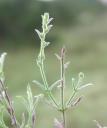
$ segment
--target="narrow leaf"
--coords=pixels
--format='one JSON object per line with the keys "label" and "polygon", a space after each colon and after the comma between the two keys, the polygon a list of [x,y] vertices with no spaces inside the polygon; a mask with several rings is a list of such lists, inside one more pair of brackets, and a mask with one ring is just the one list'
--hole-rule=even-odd
{"label": "narrow leaf", "polygon": [[51,90],[55,87],[59,85],[57,84],[60,84],[61,80],[59,80],[57,81],[51,85],[49,89]]}
{"label": "narrow leaf", "polygon": [[80,87],[79,86],[77,90],[81,90],[89,86],[90,86],[94,85],[91,83],[89,83],[84,85]]}
{"label": "narrow leaf", "polygon": [[43,35],[39,30],[35,29],[35,30],[37,33],[40,39],[44,38],[43,37]]}
{"label": "narrow leaf", "polygon": [[43,98],[44,95],[43,94],[38,94],[40,95],[34,96],[35,99],[34,104],[33,107],[34,105],[33,109],[35,109],[40,99]]}
{"label": "narrow leaf", "polygon": [[49,25],[48,28],[49,32],[50,30],[53,26],[54,25]]}
{"label": "narrow leaf", "polygon": [[57,54],[55,52],[55,56],[56,56],[58,60],[61,60],[61,57]]}
{"label": "narrow leaf", "polygon": [[0,69],[3,70],[4,61],[7,54],[7,53],[4,52],[1,56],[0,59]]}
{"label": "narrow leaf", "polygon": [[44,90],[44,85],[37,81],[38,80],[33,80],[32,82],[36,84],[37,85],[39,85],[37,86]]}
{"label": "narrow leaf", "polygon": [[48,22],[48,25],[53,19],[55,18],[50,18]]}

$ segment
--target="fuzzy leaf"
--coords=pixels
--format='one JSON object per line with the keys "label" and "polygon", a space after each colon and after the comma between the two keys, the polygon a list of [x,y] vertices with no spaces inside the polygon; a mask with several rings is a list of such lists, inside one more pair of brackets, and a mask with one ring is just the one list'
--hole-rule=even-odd
{"label": "fuzzy leaf", "polygon": [[44,90],[44,85],[37,81],[38,80],[33,80],[32,82],[34,83],[39,87]]}
{"label": "fuzzy leaf", "polygon": [[4,61],[7,54],[8,53],[2,53],[1,57],[0,58],[0,69],[3,70]]}
{"label": "fuzzy leaf", "polygon": [[27,91],[28,101],[31,108],[32,108],[33,104],[33,97],[32,92],[29,84],[27,87]]}
{"label": "fuzzy leaf", "polygon": [[52,18],[50,18],[48,22],[48,24],[54,19]]}
{"label": "fuzzy leaf", "polygon": [[48,46],[50,43],[51,42],[44,42],[44,48]]}
{"label": "fuzzy leaf", "polygon": [[87,83],[89,84],[82,85],[80,88],[79,86],[77,90],[81,90],[89,86],[90,86],[94,85],[91,83]]}
{"label": "fuzzy leaf", "polygon": [[61,80],[59,80],[57,81],[51,85],[49,89],[51,90],[55,87],[59,85],[57,84],[60,84]]}
{"label": "fuzzy leaf", "polygon": [[56,56],[58,60],[61,60],[61,57],[57,54],[55,52],[55,56]]}
{"label": "fuzzy leaf", "polygon": [[4,79],[4,75],[3,70],[5,58],[7,54],[8,53],[2,53],[2,54],[0,58],[0,77],[3,82]]}
{"label": "fuzzy leaf", "polygon": [[35,29],[35,30],[37,33],[41,41],[44,37],[43,32],[42,34],[39,30]]}
{"label": "fuzzy leaf", "polygon": [[50,31],[53,26],[54,25],[49,25],[48,28],[48,33]]}
{"label": "fuzzy leaf", "polygon": [[35,109],[40,99],[44,97],[44,95],[43,94],[39,94],[39,95],[33,97],[37,100],[34,101],[34,106],[33,104],[34,108]]}

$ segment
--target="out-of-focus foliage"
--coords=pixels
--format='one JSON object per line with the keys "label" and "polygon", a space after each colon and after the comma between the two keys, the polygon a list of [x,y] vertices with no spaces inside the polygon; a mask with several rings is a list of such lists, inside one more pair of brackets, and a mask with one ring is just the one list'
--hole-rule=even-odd
{"label": "out-of-focus foliage", "polygon": [[[40,20],[39,15],[43,14],[45,12],[49,12],[52,17],[55,17],[55,23],[56,25],[61,27],[64,26],[73,25],[79,23],[78,18],[81,13],[85,11],[88,12],[96,13],[102,10],[104,10],[104,8],[100,3],[95,0],[65,0],[57,0],[50,2],[35,0],[0,0],[0,36],[1,44],[3,45],[8,44],[8,45],[17,43],[22,45],[22,40],[26,40],[27,41],[23,41],[23,43],[25,42],[26,44],[35,40],[34,37],[34,33],[35,23],[39,28],[40,24]],[[50,36],[50,38],[55,40],[55,38],[54,36]],[[4,44],[3,40],[9,40],[7,41],[9,42],[5,41],[5,44]],[[36,39],[37,41],[39,40],[37,39]],[[32,44],[34,43],[29,43]]]}

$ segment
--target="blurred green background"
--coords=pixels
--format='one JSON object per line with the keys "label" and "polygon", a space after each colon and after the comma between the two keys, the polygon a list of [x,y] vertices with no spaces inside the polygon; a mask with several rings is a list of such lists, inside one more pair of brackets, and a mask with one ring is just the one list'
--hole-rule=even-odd
{"label": "blurred green background", "polygon": [[[82,91],[79,95],[85,95],[85,97],[78,107],[74,108],[71,108],[71,110],[67,111],[67,115],[68,128],[94,128],[95,126],[93,120],[98,120],[103,124],[107,125],[107,61],[107,0],[43,0],[39,1],[35,0],[0,0],[0,53],[5,52],[9,53],[6,60],[5,69],[6,82],[9,91],[11,95],[15,101],[15,109],[18,111],[17,116],[20,120],[22,110],[25,111],[23,106],[15,96],[18,95],[26,95],[26,88],[28,83],[30,83],[33,91],[34,96],[42,92],[34,84],[32,84],[32,80],[36,79],[41,81],[41,77],[38,68],[36,64],[36,58],[38,55],[40,43],[37,35],[33,29],[37,28],[41,30],[41,19],[40,15],[45,12],[49,12],[51,17],[54,17],[53,25],[55,25],[46,39],[51,42],[50,46],[46,50],[46,56],[47,58],[45,62],[46,66],[46,70],[47,78],[50,84],[59,78],[60,73],[59,72],[60,68],[59,63],[53,53],[59,53],[62,46],[65,46],[67,51],[66,54],[67,55],[66,60],[72,61],[66,73],[67,83],[67,88],[66,98],[70,95],[72,91],[71,86],[71,78],[77,76],[80,71],[84,72],[86,77],[84,82],[91,82],[95,85]],[[37,109],[37,128],[53,128],[53,119],[56,117],[60,118],[59,113],[54,110],[50,107],[41,101],[40,105]]]}

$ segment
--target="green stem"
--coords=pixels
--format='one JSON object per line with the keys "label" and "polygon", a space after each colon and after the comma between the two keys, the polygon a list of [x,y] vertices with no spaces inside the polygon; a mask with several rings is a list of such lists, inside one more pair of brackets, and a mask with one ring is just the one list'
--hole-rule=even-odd
{"label": "green stem", "polygon": [[52,95],[51,91],[49,91],[49,95],[48,95],[55,105],[58,111],[59,107],[59,106],[56,101],[53,95]]}
{"label": "green stem", "polygon": [[76,94],[76,91],[73,91],[73,92],[66,105],[67,107],[69,105]]}
{"label": "green stem", "polygon": [[66,122],[65,115],[65,111],[64,109],[62,113],[63,117],[63,120],[64,128],[67,126],[65,126]]}
{"label": "green stem", "polygon": [[44,90],[48,92],[47,93],[49,97],[53,102],[57,109],[59,109],[59,106],[56,101],[53,95],[49,89],[48,83],[46,77],[44,70],[44,64],[43,61],[40,67],[40,70],[43,81],[44,85],[46,90]]}
{"label": "green stem", "polygon": [[44,70],[44,66],[43,61],[41,67],[40,65],[40,70],[43,81],[44,85],[45,85],[45,89],[48,89],[48,84]]}
{"label": "green stem", "polygon": [[[62,54],[61,57],[61,81],[62,79],[61,84],[61,104],[62,112],[62,116],[63,120],[64,128],[66,127],[65,115],[64,102],[64,89],[65,79],[65,75],[64,62],[64,53],[60,53]],[[63,52],[63,49],[62,50]]]}
{"label": "green stem", "polygon": [[62,109],[64,105],[64,75],[63,64],[63,60],[62,58],[61,67],[61,81],[62,79],[61,84],[61,97]]}

